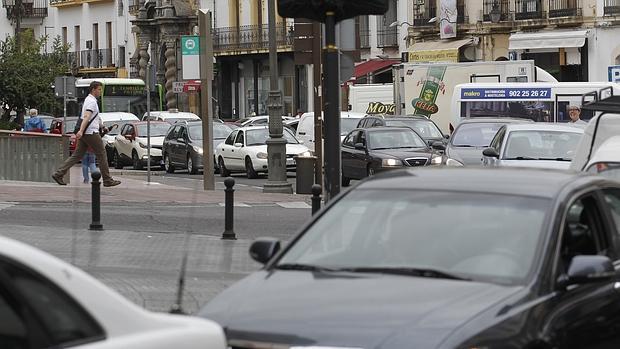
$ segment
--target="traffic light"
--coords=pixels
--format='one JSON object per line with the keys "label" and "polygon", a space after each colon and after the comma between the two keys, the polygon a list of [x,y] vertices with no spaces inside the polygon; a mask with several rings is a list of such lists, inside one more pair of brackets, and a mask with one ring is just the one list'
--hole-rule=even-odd
{"label": "traffic light", "polygon": [[389,0],[278,0],[278,12],[280,16],[291,18],[305,18],[324,22],[327,11],[334,12],[336,22],[346,19],[361,15],[380,15],[386,13],[389,7]]}

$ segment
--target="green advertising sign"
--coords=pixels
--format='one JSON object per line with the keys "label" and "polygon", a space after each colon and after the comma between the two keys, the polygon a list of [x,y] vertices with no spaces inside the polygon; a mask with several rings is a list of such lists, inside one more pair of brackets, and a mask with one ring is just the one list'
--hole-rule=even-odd
{"label": "green advertising sign", "polygon": [[438,94],[442,88],[443,82],[442,80],[446,70],[447,66],[431,66],[429,69],[420,93],[419,97],[412,100],[412,104],[415,109],[415,114],[425,115],[430,117],[430,115],[438,112],[438,107],[435,102]]}
{"label": "green advertising sign", "polygon": [[181,39],[182,51],[181,49],[182,53],[183,56],[188,55],[199,55],[200,48],[199,41],[199,36],[182,36]]}

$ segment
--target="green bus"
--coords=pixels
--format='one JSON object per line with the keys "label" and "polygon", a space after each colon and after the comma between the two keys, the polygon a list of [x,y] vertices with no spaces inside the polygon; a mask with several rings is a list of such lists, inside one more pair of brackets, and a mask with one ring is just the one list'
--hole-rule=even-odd
{"label": "green bus", "polygon": [[[68,104],[68,111],[69,115],[79,115],[84,100],[88,94],[88,90],[89,86],[92,81],[99,81],[102,85],[102,93],[99,102],[99,106],[100,112],[129,112],[141,118],[147,109],[146,92],[145,82],[141,79],[121,78],[88,78],[88,79],[76,79],[76,93],[77,101]],[[163,86],[157,84],[153,92],[151,90],[150,102],[152,111],[159,111],[163,110],[164,102],[164,95]]]}

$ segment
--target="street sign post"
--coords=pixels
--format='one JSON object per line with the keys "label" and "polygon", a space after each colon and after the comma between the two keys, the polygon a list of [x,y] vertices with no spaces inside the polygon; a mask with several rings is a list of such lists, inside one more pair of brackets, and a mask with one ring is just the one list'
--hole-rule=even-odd
{"label": "street sign post", "polygon": [[182,76],[184,80],[196,79],[200,79],[200,41],[199,36],[193,35],[181,36],[181,44],[182,62],[183,72]]}

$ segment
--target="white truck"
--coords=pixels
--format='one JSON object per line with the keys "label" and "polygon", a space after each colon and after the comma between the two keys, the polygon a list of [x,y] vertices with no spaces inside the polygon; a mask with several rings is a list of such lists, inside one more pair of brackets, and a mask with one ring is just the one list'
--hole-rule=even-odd
{"label": "white truck", "polygon": [[394,114],[395,106],[394,107],[393,84],[366,84],[352,85],[349,87],[348,102],[348,111],[352,112],[368,114]]}
{"label": "white truck", "polygon": [[444,133],[449,134],[451,130],[450,125],[452,117],[451,112],[451,103],[454,87],[459,84],[477,82],[502,82],[525,83],[539,81],[551,81],[555,80],[551,75],[536,67],[533,60],[520,60],[518,61],[495,61],[448,63],[404,63],[393,67],[394,87],[393,91],[395,107],[395,114],[413,114],[424,115],[431,118],[440,128]]}

